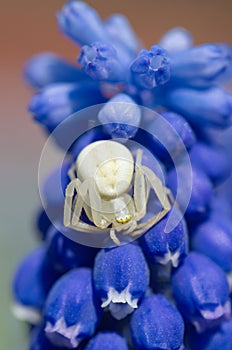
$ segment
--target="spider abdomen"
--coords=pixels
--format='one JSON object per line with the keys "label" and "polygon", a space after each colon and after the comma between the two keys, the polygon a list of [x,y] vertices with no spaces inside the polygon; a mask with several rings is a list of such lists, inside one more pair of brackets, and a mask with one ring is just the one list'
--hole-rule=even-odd
{"label": "spider abdomen", "polygon": [[93,178],[98,192],[102,198],[109,199],[117,198],[119,196],[128,191],[133,176],[134,166],[133,156],[127,147],[117,142],[108,140],[106,141],[97,141],[87,146],[79,155],[76,162],[77,166],[77,175],[80,180],[83,181],[89,178]]}

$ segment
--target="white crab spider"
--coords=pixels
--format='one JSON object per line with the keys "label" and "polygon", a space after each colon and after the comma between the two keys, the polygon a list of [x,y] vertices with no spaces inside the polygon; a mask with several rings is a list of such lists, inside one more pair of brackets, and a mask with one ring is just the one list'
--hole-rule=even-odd
{"label": "white crab spider", "polygon": [[[171,208],[169,199],[170,191],[162,183],[152,170],[142,164],[142,149],[137,150],[135,164],[132,154],[127,147],[117,142],[109,140],[105,141],[97,141],[88,145],[81,151],[72,167],[69,169],[69,176],[71,180],[66,189],[64,209],[64,225],[78,231],[95,233],[108,231],[112,240],[117,245],[121,244],[115,232],[137,236],[143,233],[163,218]],[[142,218],[146,215],[147,204],[151,189],[154,191],[163,209],[144,222],[140,222]],[[94,225],[88,224],[80,220],[82,210],[84,210],[88,218]]]}

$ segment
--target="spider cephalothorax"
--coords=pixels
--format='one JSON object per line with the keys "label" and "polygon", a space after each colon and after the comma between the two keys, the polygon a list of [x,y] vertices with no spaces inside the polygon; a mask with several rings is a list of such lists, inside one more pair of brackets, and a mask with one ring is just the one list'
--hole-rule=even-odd
{"label": "spider cephalothorax", "polygon": [[[169,199],[169,189],[164,186],[161,181],[152,170],[142,164],[142,150],[138,149],[136,153],[136,158],[135,163],[132,154],[128,148],[120,143],[110,140],[93,142],[84,148],[77,157],[76,161],[70,169],[69,174],[71,180],[66,189],[64,212],[64,225],[76,230],[84,232],[100,232],[108,230],[111,238],[115,244],[119,245],[120,242],[115,232],[137,236],[143,233],[164,217],[171,207]],[[162,210],[143,222],[140,221],[146,215],[147,205],[151,189],[153,190],[162,206]],[[86,223],[79,218],[83,209],[91,224]]]}

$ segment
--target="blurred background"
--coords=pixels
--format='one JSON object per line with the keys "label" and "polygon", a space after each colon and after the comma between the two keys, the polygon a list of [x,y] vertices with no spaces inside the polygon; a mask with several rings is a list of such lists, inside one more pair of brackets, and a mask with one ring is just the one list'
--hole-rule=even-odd
{"label": "blurred background", "polygon": [[[45,141],[45,137],[39,127],[32,122],[31,117],[27,113],[27,104],[32,93],[26,86],[23,81],[21,72],[25,61],[33,54],[43,51],[53,51],[75,61],[78,53],[78,48],[61,34],[57,28],[55,14],[64,5],[64,0],[51,1],[47,0],[39,0],[4,1],[0,0],[1,9],[0,13],[1,53],[1,91],[0,98],[1,114],[0,141],[1,163],[1,203],[0,213],[1,217],[0,274],[0,349],[18,350],[27,349],[26,330],[23,324],[15,320],[10,312],[11,296],[10,285],[13,272],[17,264],[24,255],[36,245],[36,236],[33,226],[35,216],[40,205],[37,182],[37,173],[40,154]],[[231,20],[232,4],[231,0],[206,0],[202,1],[170,0],[145,0],[136,2],[131,0],[90,0],[88,3],[97,9],[103,18],[115,12],[120,12],[126,15],[146,48],[157,42],[161,35],[171,28],[177,26],[182,26],[192,32],[196,44],[207,42],[227,42],[232,44],[232,24]]]}

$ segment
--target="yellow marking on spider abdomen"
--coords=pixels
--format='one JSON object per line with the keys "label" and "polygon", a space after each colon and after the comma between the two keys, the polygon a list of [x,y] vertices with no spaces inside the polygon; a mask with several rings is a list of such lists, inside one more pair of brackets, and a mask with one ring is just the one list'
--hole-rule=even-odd
{"label": "yellow marking on spider abdomen", "polygon": [[132,218],[132,215],[128,215],[124,217],[115,218],[117,223],[125,224],[129,222]]}

